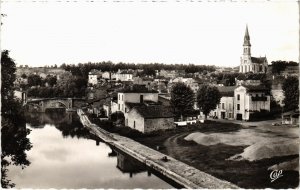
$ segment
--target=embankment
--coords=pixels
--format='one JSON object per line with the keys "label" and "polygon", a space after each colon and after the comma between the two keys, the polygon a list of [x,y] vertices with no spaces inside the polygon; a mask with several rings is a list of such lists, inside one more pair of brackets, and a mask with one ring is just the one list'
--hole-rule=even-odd
{"label": "embankment", "polygon": [[[229,182],[219,179],[197,169],[168,156],[150,148],[139,143],[133,140],[116,134],[112,134],[100,128],[96,125],[90,122],[87,116],[81,109],[78,109],[77,112],[83,125],[89,129],[91,133],[97,136],[107,143],[131,156],[167,177],[186,188],[191,188],[195,189],[204,188],[217,189],[234,188],[238,188],[237,186]],[[167,156],[168,160],[166,161],[161,158]]]}

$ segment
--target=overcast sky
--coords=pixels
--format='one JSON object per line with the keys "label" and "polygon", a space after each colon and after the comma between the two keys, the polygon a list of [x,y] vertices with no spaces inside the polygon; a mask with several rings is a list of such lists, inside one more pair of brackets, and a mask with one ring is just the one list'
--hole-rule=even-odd
{"label": "overcast sky", "polygon": [[189,63],[222,66],[239,66],[246,23],[248,25],[252,48],[252,56],[262,56],[266,55],[269,62],[276,60],[298,61],[299,43],[299,10],[297,1],[282,1],[242,3],[210,3],[188,2],[183,1],[179,3],[165,2],[167,3],[137,2],[106,3],[102,1],[90,2],[80,1],[72,2],[37,2],[27,1],[17,2],[12,0],[1,3],[1,13],[8,15],[2,19],[1,34],[1,49],[8,49],[18,65],[40,66],[67,63],[79,63],[107,61],[133,63],[149,63],[153,62],[166,63]]}

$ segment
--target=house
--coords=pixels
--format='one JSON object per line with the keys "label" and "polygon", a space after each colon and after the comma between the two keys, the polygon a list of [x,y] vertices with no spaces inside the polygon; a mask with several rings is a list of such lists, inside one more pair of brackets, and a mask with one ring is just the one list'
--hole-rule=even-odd
{"label": "house", "polygon": [[283,114],[282,117],[282,124],[291,125],[299,125],[299,110],[295,111],[291,111]]}
{"label": "house", "polygon": [[251,114],[257,112],[268,111],[269,113],[270,109],[270,97],[269,88],[268,90],[265,86],[259,85],[251,85],[253,86],[247,85],[242,85],[235,88],[234,93],[234,118],[237,120],[250,120],[251,118]]}
{"label": "house", "polygon": [[125,114],[127,110],[126,111],[126,107],[125,103],[142,103],[145,101],[146,101],[158,102],[158,92],[154,90],[148,89],[143,85],[135,85],[125,88],[118,92],[118,111],[120,111],[124,113]]}
{"label": "house", "polygon": [[110,79],[111,74],[109,74],[111,73],[107,71],[102,73],[102,78],[106,79]]}
{"label": "house", "polygon": [[127,70],[121,71],[119,70],[116,74],[116,81],[133,81],[133,71]]}
{"label": "house", "polygon": [[105,115],[109,117],[111,114],[112,113],[113,113],[118,111],[118,107],[117,98],[116,96],[114,97],[113,97],[110,99],[105,101],[104,105],[103,103],[103,108],[105,112]]}
{"label": "house", "polygon": [[246,74],[241,74],[239,75],[235,78],[236,86],[239,86],[243,84],[246,85],[259,85],[263,84],[260,82],[263,80],[264,76],[264,75],[256,74],[252,74],[244,75]]}
{"label": "house", "polygon": [[159,130],[163,130],[175,128],[174,119],[174,115],[169,108],[161,105],[152,105],[142,104],[144,105],[139,105],[135,106],[126,113],[125,118],[125,125],[131,128],[139,131],[143,133],[148,133]]}
{"label": "house", "polygon": [[246,30],[244,38],[243,49],[243,56],[242,54],[239,70],[240,73],[245,73],[249,72],[256,73],[266,73],[268,68],[268,62],[266,56],[264,57],[252,57],[251,54],[251,47],[250,38],[248,30],[248,28],[246,25]]}
{"label": "house", "polygon": [[223,119],[234,119],[234,89],[237,87],[233,86],[219,86],[217,87],[221,95],[220,104],[218,104],[216,109],[210,112],[209,116],[218,118]]}
{"label": "house", "polygon": [[98,84],[98,80],[102,75],[101,71],[95,70],[96,69],[92,70],[89,72],[88,79],[88,84],[90,84],[94,85]]}

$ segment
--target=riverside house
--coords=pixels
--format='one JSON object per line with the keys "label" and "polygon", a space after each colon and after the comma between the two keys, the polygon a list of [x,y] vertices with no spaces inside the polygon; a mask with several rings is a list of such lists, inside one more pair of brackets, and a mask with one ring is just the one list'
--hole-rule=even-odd
{"label": "riverside house", "polygon": [[126,113],[125,120],[125,125],[131,128],[139,131],[143,133],[148,133],[159,130],[162,130],[175,128],[174,117],[174,115],[169,108],[165,107],[161,105],[149,105],[146,103],[138,105],[137,105],[133,107],[130,111]]}

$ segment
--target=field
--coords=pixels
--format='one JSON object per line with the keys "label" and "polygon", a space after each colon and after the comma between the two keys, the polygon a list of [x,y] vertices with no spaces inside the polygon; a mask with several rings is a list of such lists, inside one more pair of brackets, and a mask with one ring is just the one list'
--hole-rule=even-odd
{"label": "field", "polygon": [[[273,126],[245,127],[241,125],[230,123],[223,123],[211,122],[213,123],[203,124],[167,131],[163,133],[156,134],[134,139],[141,143],[158,150],[166,154],[214,176],[231,182],[242,188],[294,188],[298,186],[299,182],[299,159],[298,149],[288,148],[298,146],[298,128],[294,128],[279,126]],[[271,183],[270,177],[271,169],[283,169],[283,176]],[[276,164],[284,163],[278,166]]]}

